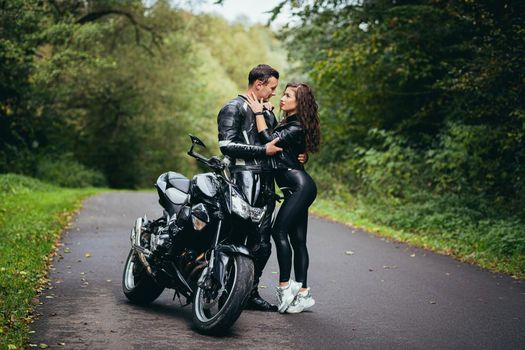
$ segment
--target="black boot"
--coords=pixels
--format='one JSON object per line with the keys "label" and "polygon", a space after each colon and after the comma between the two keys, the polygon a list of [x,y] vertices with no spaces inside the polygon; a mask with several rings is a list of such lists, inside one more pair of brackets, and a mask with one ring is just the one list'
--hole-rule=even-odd
{"label": "black boot", "polygon": [[260,296],[257,287],[257,285],[252,292],[245,307],[245,309],[250,310],[265,311],[270,312],[276,312],[279,308],[275,305],[271,304],[265,300]]}

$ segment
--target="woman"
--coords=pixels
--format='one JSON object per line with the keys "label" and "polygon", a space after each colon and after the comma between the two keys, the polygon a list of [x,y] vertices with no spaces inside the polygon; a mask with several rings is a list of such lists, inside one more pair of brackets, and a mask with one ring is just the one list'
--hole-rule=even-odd
{"label": "woman", "polygon": [[[275,176],[277,183],[285,195],[285,199],[279,211],[274,224],[272,236],[275,242],[280,272],[277,294],[279,301],[279,312],[298,313],[313,306],[315,302],[307,285],[307,272],[309,260],[306,242],[308,211],[309,207],[315,199],[317,191],[315,183],[298,160],[298,155],[307,152],[318,152],[320,144],[320,127],[318,109],[314,96],[310,87],[305,84],[288,83],[279,104],[285,117],[279,125],[273,130],[268,130],[263,113],[263,103],[252,96],[248,96],[249,105],[255,114],[258,132],[264,142],[278,138],[277,146],[283,148],[282,152],[275,156],[276,171]],[[292,264],[292,247],[293,249],[293,263],[296,282],[290,279]]]}

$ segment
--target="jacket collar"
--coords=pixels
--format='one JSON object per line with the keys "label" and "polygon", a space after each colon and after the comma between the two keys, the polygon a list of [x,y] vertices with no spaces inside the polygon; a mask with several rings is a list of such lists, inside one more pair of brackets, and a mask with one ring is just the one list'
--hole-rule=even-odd
{"label": "jacket collar", "polygon": [[298,121],[298,118],[296,114],[288,116],[282,120],[284,121],[282,122],[287,123],[295,121]]}

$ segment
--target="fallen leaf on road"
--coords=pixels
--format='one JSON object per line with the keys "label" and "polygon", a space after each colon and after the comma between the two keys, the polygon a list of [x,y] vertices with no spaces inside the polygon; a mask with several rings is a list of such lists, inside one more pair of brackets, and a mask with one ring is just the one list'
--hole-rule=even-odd
{"label": "fallen leaf on road", "polygon": [[346,251],[345,254],[348,255],[353,255],[354,253],[355,252],[348,250],[350,251]]}
{"label": "fallen leaf on road", "polygon": [[61,346],[65,346],[67,344],[64,342],[58,342],[57,344]]}
{"label": "fallen leaf on road", "polygon": [[277,274],[277,271],[273,271],[270,273],[274,274]]}
{"label": "fallen leaf on road", "polygon": [[48,345],[44,343],[40,343],[39,346],[39,348],[44,349],[50,347]]}
{"label": "fallen leaf on road", "polygon": [[413,253],[409,256],[411,257],[415,257],[416,255],[417,254]]}
{"label": "fallen leaf on road", "polygon": [[436,301],[431,300],[430,303],[431,304],[436,304]]}
{"label": "fallen leaf on road", "polygon": [[397,267],[396,265],[388,266],[390,265],[386,265],[382,267],[385,269],[396,269]]}
{"label": "fallen leaf on road", "polygon": [[107,279],[106,282],[112,282],[112,280],[111,279]]}
{"label": "fallen leaf on road", "polygon": [[89,258],[93,255],[89,252],[86,252],[85,255],[86,258]]}
{"label": "fallen leaf on road", "polygon": [[71,253],[71,249],[67,247],[65,248],[64,249],[64,253]]}
{"label": "fallen leaf on road", "polygon": [[267,288],[268,287],[264,285],[260,285],[259,287],[265,289],[263,288]]}

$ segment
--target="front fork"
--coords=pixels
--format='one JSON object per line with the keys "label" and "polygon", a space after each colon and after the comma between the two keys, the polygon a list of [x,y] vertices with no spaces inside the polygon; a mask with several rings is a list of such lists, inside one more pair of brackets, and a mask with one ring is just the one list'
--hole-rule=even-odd
{"label": "front fork", "polygon": [[213,239],[213,243],[209,261],[208,265],[205,270],[201,275],[197,283],[198,287],[199,287],[205,290],[210,290],[213,288],[214,282],[218,282],[222,281],[222,277],[217,281],[216,277],[217,275],[215,270],[215,266],[219,266],[218,265],[215,260],[217,254],[215,249],[217,248],[220,235],[220,231],[222,226],[222,219],[218,223],[217,229]]}
{"label": "front fork", "polygon": [[205,290],[212,290],[215,286],[219,286],[219,289],[224,288],[225,281],[224,280],[226,268],[230,259],[237,255],[244,255],[253,259],[253,257],[249,251],[245,246],[241,245],[227,244],[228,245],[219,244],[220,231],[222,224],[222,220],[220,220],[214,238],[208,266],[205,269],[198,281],[198,286]]}

